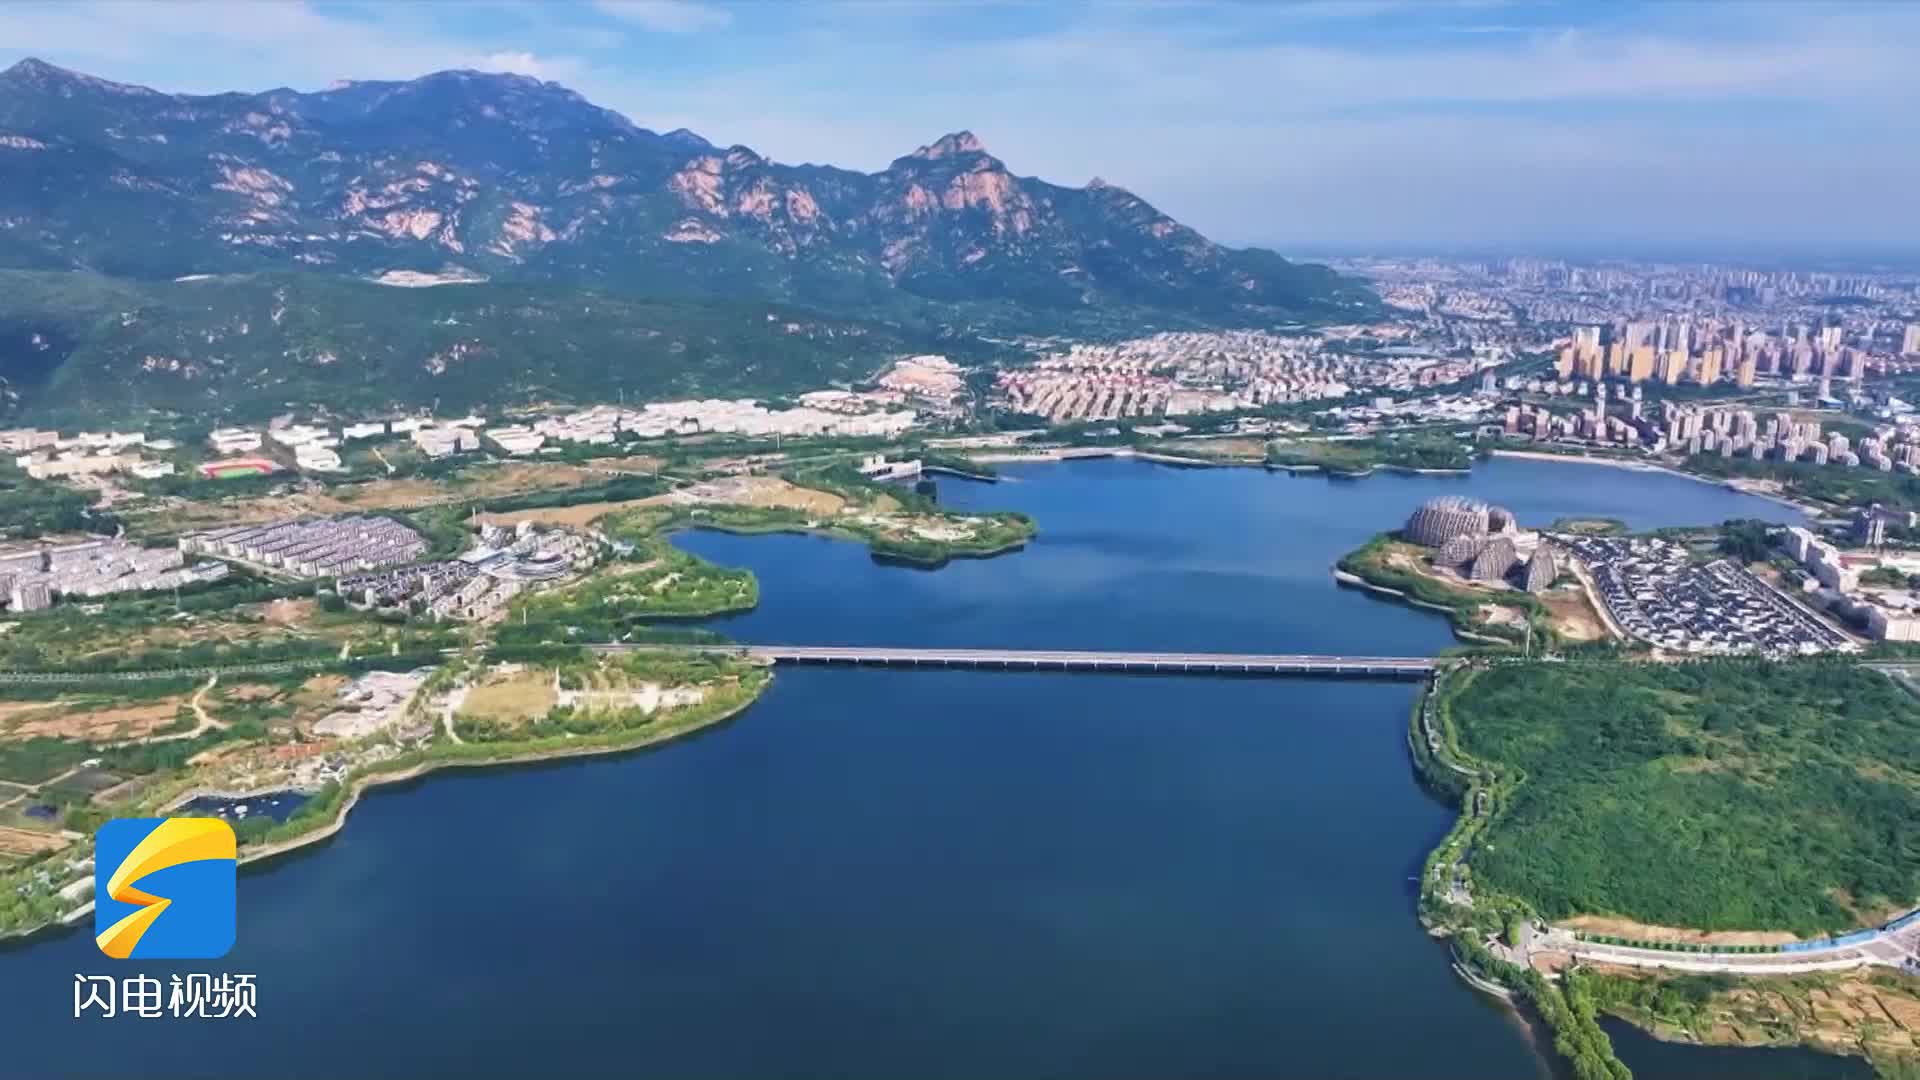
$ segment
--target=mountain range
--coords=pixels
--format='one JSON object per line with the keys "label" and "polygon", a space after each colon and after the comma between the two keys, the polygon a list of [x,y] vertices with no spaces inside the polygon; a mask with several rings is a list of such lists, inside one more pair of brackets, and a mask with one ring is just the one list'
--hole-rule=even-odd
{"label": "mountain range", "polygon": [[[942,136],[874,173],[773,162],[746,146],[718,147],[686,129],[657,134],[554,83],[516,75],[451,70],[404,82],[347,82],[325,90],[181,95],[108,81],[27,59],[0,73],[0,269],[31,274],[81,272],[141,291],[203,276],[268,275],[298,293],[337,293],[307,277],[417,284],[487,281],[497,302],[504,288],[697,304],[768,301],[834,319],[877,320],[910,337],[951,338],[959,327],[1032,332],[1328,318],[1371,310],[1372,296],[1358,283],[1263,250],[1225,248],[1163,214],[1133,193],[1098,180],[1073,188],[1013,174],[968,131]],[[57,390],[59,364],[10,356],[8,341],[61,338],[77,349],[100,347],[98,327],[36,324],[34,312],[0,301],[0,368],[17,403],[32,398],[36,378]],[[258,325],[238,365],[273,360],[274,330]],[[161,355],[161,370],[178,360],[207,372],[214,357]],[[92,369],[112,371],[127,358],[104,355]],[[378,304],[402,308],[424,301],[383,298]]]}

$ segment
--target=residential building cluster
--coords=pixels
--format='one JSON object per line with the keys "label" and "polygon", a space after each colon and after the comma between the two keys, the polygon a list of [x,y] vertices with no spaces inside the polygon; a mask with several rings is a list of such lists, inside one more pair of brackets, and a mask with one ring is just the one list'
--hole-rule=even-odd
{"label": "residential building cluster", "polygon": [[908,409],[852,414],[807,405],[771,410],[750,399],[710,400],[649,403],[640,409],[622,411],[622,428],[644,438],[707,433],[800,437],[897,437],[913,427],[916,414]]}
{"label": "residential building cluster", "polygon": [[937,406],[946,406],[965,393],[964,370],[940,355],[917,355],[897,361],[875,381],[880,390],[896,393]]}
{"label": "residential building cluster", "polygon": [[335,592],[352,605],[364,608],[404,608],[439,619],[479,621],[499,613],[512,598],[531,586],[565,579],[589,569],[603,558],[607,544],[597,537],[566,529],[541,527],[524,521],[512,529],[484,524],[475,547],[453,560],[434,561],[339,578],[334,585]]}
{"label": "residential building cluster", "polygon": [[284,520],[258,525],[242,525],[189,534],[178,540],[182,554],[201,554],[230,559],[304,578],[333,577],[415,561],[427,552],[428,542],[411,528],[391,518],[355,515],[329,518]]}
{"label": "residential building cluster", "polygon": [[[1900,568],[1908,574],[1920,569],[1920,559],[1850,554],[1803,527],[1792,526],[1778,534],[1783,549],[1808,573],[1801,586],[1813,601],[1861,627],[1874,639],[1901,642],[1920,641],[1920,597],[1906,587],[1863,587],[1862,568],[1876,565]],[[1893,512],[1876,505],[1857,514],[1854,535],[1874,545],[1883,542],[1889,522],[1912,528],[1916,517],[1910,512]]]}
{"label": "residential building cluster", "polygon": [[1471,360],[1441,357],[1416,344],[1351,350],[1341,327],[1283,336],[1263,331],[1169,332],[1113,343],[1077,343],[1024,367],[1000,372],[995,392],[1009,409],[1063,422],[1240,410],[1301,401],[1336,398],[1366,391],[1405,391],[1460,381],[1498,358],[1486,356]]}
{"label": "residential building cluster", "polygon": [[1869,467],[1882,471],[1914,471],[1916,461],[1920,461],[1920,446],[1873,435],[1854,440],[1838,432],[1823,432],[1820,421],[1799,419],[1785,410],[1761,417],[1751,410],[1722,407],[1680,406],[1663,402],[1661,422],[1656,431],[1664,448],[1689,454],[1718,454],[1723,457],[1741,456],[1753,459]]}
{"label": "residential building cluster", "polygon": [[649,403],[636,408],[604,405],[520,424],[488,428],[484,433],[488,441],[510,455],[530,454],[552,443],[611,445],[625,432],[638,439],[703,434],[803,437],[892,437],[904,434],[915,422],[913,410],[884,408],[905,400],[900,393],[862,394],[846,391],[824,391],[803,396],[800,406],[772,410],[751,399],[714,399]]}
{"label": "residential building cluster", "polygon": [[1524,401],[1505,404],[1500,427],[1505,435],[1545,441],[1575,441],[1663,453],[1867,468],[1889,472],[1920,473],[1920,428],[1910,423],[1882,424],[1871,434],[1856,437],[1824,429],[1822,422],[1784,410],[1767,412],[1732,406],[1663,401],[1649,411],[1638,387],[1629,389],[1612,405],[1607,384],[1557,384],[1577,395],[1591,393],[1592,403],[1573,412],[1555,411],[1550,406]]}
{"label": "residential building cluster", "polygon": [[53,545],[16,546],[0,551],[0,597],[13,612],[45,609],[58,597],[94,598],[118,593],[170,589],[219,580],[230,572],[226,564],[204,559],[188,566],[179,548],[145,548],[113,537]]}
{"label": "residential building cluster", "polygon": [[1748,328],[1740,319],[1667,317],[1661,319],[1574,326],[1570,340],[1558,350],[1555,370],[1560,379],[1615,379],[1637,384],[1649,382],[1711,386],[1724,382],[1748,389],[1761,379],[1804,382],[1820,378],[1822,397],[1831,397],[1833,380],[1843,378],[1857,384],[1863,380],[1874,354],[1855,339],[1850,340],[1845,326],[1837,322],[1797,323],[1774,332]]}
{"label": "residential building cluster", "polygon": [[1476,394],[1436,394],[1396,399],[1389,396],[1377,396],[1361,402],[1333,406],[1314,414],[1339,423],[1348,430],[1356,432],[1382,425],[1439,424],[1457,425],[1496,422],[1501,414],[1499,398]]}
{"label": "residential building cluster", "polygon": [[[639,439],[698,434],[810,437],[898,437],[915,425],[916,412],[906,405],[911,398],[942,404],[965,391],[960,369],[940,356],[921,356],[899,361],[880,380],[882,389],[867,391],[824,390],[802,395],[798,406],[772,410],[750,399],[715,399],[657,402],[634,407],[605,405],[491,426],[477,414],[454,418],[405,417],[349,422],[337,428],[293,421],[289,415],[275,419],[264,428],[228,427],[212,430],[206,443],[214,453],[227,458],[277,447],[291,453],[298,468],[315,472],[339,472],[345,468],[338,449],[355,442],[404,438],[429,459],[437,459],[490,447],[511,457],[554,451],[559,444],[612,445],[625,433]],[[269,458],[248,458],[247,462],[276,467]]]}
{"label": "residential building cluster", "polygon": [[[1333,268],[1366,277],[1403,319],[1468,328],[1485,340],[1523,351],[1568,345],[1567,328],[1606,327],[1625,333],[1627,324],[1688,324],[1688,364],[1676,377],[1689,382],[1715,342],[1722,347],[1720,379],[1730,383],[1739,379],[1741,360],[1732,354],[1737,340],[1743,356],[1752,340],[1749,328],[1767,328],[1765,344],[1775,357],[1771,373],[1763,356],[1754,355],[1754,375],[1762,379],[1818,373],[1824,359],[1799,352],[1799,345],[1834,353],[1845,347],[1863,355],[1867,369],[1879,371],[1904,354],[1920,354],[1920,332],[1909,332],[1909,320],[1920,303],[1920,272],[1894,270],[1858,273],[1757,270],[1727,265],[1613,261],[1586,263],[1526,258],[1500,259],[1398,258],[1330,259]],[[1658,379],[1674,348],[1656,343],[1647,359]],[[1836,376],[1848,375],[1846,357],[1835,355]],[[1821,328],[1838,328],[1837,339],[1820,340]],[[1619,361],[1630,374],[1633,357],[1625,348]]]}
{"label": "residential building cluster", "polygon": [[1732,561],[1723,559],[1703,565],[1695,564],[1686,545],[1658,537],[1615,537],[1557,534],[1551,538],[1580,562],[1613,623],[1626,633],[1665,650],[1697,654],[1806,655],[1830,651],[1857,651],[1858,647],[1848,637]]}

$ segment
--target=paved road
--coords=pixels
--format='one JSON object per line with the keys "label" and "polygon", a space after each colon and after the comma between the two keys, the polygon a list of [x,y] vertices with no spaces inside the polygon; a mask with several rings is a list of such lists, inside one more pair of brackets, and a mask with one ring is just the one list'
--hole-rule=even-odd
{"label": "paved road", "polygon": [[689,648],[739,655],[776,663],[831,663],[1005,669],[1226,673],[1281,675],[1342,675],[1423,678],[1437,666],[1431,657],[1382,657],[1294,654],[1265,654],[1051,650],[772,645],[713,646],[609,645],[592,646],[599,651],[670,651]]}

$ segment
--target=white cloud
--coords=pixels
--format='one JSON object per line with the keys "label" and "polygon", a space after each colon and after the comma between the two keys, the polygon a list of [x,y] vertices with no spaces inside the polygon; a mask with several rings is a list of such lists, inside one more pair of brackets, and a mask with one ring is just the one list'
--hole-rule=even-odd
{"label": "white cloud", "polygon": [[595,5],[601,12],[652,32],[681,34],[723,29],[733,21],[731,11],[695,0],[597,0]]}
{"label": "white cloud", "polygon": [[490,70],[530,76],[538,78],[550,78],[548,66],[532,53],[521,51],[494,52],[484,57],[482,70]]}

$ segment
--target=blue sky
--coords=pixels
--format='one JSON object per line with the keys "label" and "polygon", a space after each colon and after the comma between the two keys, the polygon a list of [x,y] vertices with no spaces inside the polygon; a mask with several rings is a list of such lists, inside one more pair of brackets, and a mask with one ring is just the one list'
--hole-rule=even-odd
{"label": "blue sky", "polygon": [[182,92],[324,86],[335,79],[402,78],[451,67],[509,70],[558,81],[659,131],[684,125],[719,143],[744,143],[778,160],[874,169],[949,130],[971,129],[1016,172],[1074,185],[1103,175],[1220,240],[1296,251],[1330,249],[1685,250],[1842,255],[1920,247],[1920,3],[1687,2],[1571,4],[1486,0],[1303,0],[1297,3],[950,3],[925,0],[711,0],[562,0],[164,3],[148,0],[0,4],[0,65],[28,54],[113,79]]}

